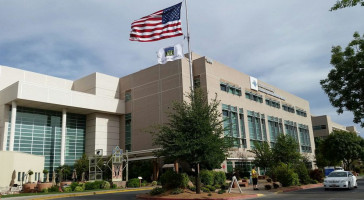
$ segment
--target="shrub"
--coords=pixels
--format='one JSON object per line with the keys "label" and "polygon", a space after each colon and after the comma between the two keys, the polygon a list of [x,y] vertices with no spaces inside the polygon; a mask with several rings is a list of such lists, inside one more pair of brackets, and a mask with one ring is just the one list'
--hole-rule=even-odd
{"label": "shrub", "polygon": [[214,183],[215,187],[217,185],[221,185],[225,183],[226,181],[226,176],[224,172],[220,171],[216,172],[215,170],[214,172]]}
{"label": "shrub", "polygon": [[138,178],[135,178],[128,180],[127,185],[127,187],[139,187],[140,183],[140,180]]}
{"label": "shrub", "polygon": [[157,181],[153,181],[151,184],[151,186],[156,186],[157,185]]}
{"label": "shrub", "polygon": [[221,187],[221,185],[215,185],[217,184],[214,185],[215,189],[220,189]]}
{"label": "shrub", "polygon": [[155,187],[157,188],[152,189],[149,194],[151,195],[155,195],[162,194],[164,191],[164,189],[160,187]]}
{"label": "shrub", "polygon": [[112,186],[113,189],[116,189],[117,187],[116,183],[115,185],[114,183]]}
{"label": "shrub", "polygon": [[104,182],[105,181],[95,181],[93,182],[94,186],[94,189],[101,189]]}
{"label": "shrub", "polygon": [[84,183],[79,183],[78,186],[79,186],[84,190],[85,190],[86,184]]}
{"label": "shrub", "polygon": [[188,186],[188,189],[192,191],[196,191],[196,187],[194,186]]}
{"label": "shrub", "polygon": [[217,189],[215,187],[210,185],[206,185],[205,187],[209,189],[211,191],[215,191]]}
{"label": "shrub", "polygon": [[222,194],[227,193],[225,192],[227,191],[222,189],[218,191],[218,194]]}
{"label": "shrub", "polygon": [[77,182],[73,182],[73,184],[72,182],[70,186],[73,192],[75,189],[78,185],[78,183]]}
{"label": "shrub", "polygon": [[316,180],[310,179],[310,183],[313,184],[317,184],[319,182]]}
{"label": "shrub", "polygon": [[294,170],[287,165],[283,163],[281,163],[274,169],[274,173],[276,174],[277,179],[284,187],[294,185],[298,185],[299,183],[299,181],[298,174],[294,172]]}
{"label": "shrub", "polygon": [[212,194],[210,193],[208,193],[208,196],[212,196]]}
{"label": "shrub", "polygon": [[230,185],[230,183],[225,183],[221,185],[221,189],[224,190],[228,189]]}
{"label": "shrub", "polygon": [[80,186],[76,186],[74,190],[76,192],[81,192],[85,190]]}
{"label": "shrub", "polygon": [[166,189],[183,188],[187,188],[189,180],[187,174],[183,173],[178,174],[175,172],[170,170],[161,175],[160,181],[161,180],[162,187]]}
{"label": "shrub", "polygon": [[48,189],[46,189],[48,188],[44,189],[43,188],[42,193],[48,193]]}
{"label": "shrub", "polygon": [[270,182],[268,183],[272,182],[272,179],[270,178],[265,179],[268,181],[266,182]]}
{"label": "shrub", "polygon": [[200,189],[204,192],[209,193],[210,191],[208,188],[204,187],[203,187]]}
{"label": "shrub", "polygon": [[55,186],[50,187],[48,190],[48,192],[58,192],[59,190],[59,186],[53,185]]}
{"label": "shrub", "polygon": [[269,184],[265,185],[265,187],[266,190],[271,190],[272,188],[273,187]]}
{"label": "shrub", "polygon": [[102,185],[102,189],[110,189],[110,183],[108,181],[104,181]]}
{"label": "shrub", "polygon": [[294,172],[298,174],[299,180],[300,183],[303,184],[308,184],[310,181],[309,173],[304,163],[302,162],[297,164],[294,167]]}
{"label": "shrub", "polygon": [[322,171],[318,169],[314,169],[316,170],[311,170],[309,174],[311,179],[315,180],[319,182],[322,182],[324,175]]}
{"label": "shrub", "polygon": [[201,183],[203,183],[205,185],[213,185],[214,183],[214,173],[212,171],[206,170],[202,170],[200,174],[201,179]]}
{"label": "shrub", "polygon": [[66,187],[62,189],[64,190],[62,191],[67,192],[72,192],[72,188],[70,187]]}
{"label": "shrub", "polygon": [[184,192],[182,189],[178,188],[174,189],[171,193],[173,195],[179,194]]}
{"label": "shrub", "polygon": [[280,187],[278,183],[273,183],[274,190],[275,189],[276,189]]}
{"label": "shrub", "polygon": [[[103,181],[95,181],[93,182],[86,182],[84,186],[85,190],[90,190],[101,189],[101,187],[103,183]],[[79,185],[81,184],[78,185],[83,187],[83,185]]]}

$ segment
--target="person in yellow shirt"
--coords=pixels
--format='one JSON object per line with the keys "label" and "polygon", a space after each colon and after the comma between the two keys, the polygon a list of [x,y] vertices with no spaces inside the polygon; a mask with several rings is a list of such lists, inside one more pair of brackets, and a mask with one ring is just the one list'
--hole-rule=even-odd
{"label": "person in yellow shirt", "polygon": [[258,178],[258,171],[257,173],[256,168],[254,165],[251,171],[252,178],[253,184],[253,189],[256,190],[260,190],[257,188]]}

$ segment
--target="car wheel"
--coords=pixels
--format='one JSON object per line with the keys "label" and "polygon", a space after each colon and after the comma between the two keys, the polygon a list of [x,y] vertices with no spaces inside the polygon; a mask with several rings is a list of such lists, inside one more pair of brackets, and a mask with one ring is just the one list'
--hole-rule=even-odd
{"label": "car wheel", "polygon": [[348,190],[351,190],[352,189],[351,182],[348,182]]}

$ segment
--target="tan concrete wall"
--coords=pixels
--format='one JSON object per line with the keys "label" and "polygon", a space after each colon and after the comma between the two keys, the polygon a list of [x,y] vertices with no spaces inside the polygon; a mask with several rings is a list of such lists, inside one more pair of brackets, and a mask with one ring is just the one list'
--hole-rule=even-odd
{"label": "tan concrete wall", "polygon": [[[167,122],[166,113],[173,100],[182,100],[184,90],[186,90],[182,87],[189,83],[185,83],[186,77],[189,79],[188,64],[186,60],[183,60],[179,60],[162,65],[156,65],[151,67],[127,76],[120,79],[120,99],[125,99],[125,91],[131,90],[131,100],[125,103],[126,105],[126,113],[132,113],[132,151],[156,148],[152,144],[152,136],[147,131],[154,125]],[[121,132],[120,145],[124,148],[125,140],[125,120],[123,116],[120,124]]]}
{"label": "tan concrete wall", "polygon": [[40,156],[23,153],[17,152],[0,151],[0,156],[1,160],[0,165],[0,187],[10,186],[9,185],[11,181],[13,172],[15,169],[15,184],[17,184],[21,185],[21,181],[18,181],[18,172],[23,172],[27,173],[31,169],[34,173],[31,177],[31,182],[35,182],[35,173],[41,173],[40,174],[41,181],[42,179],[43,181],[44,158],[43,156]]}
{"label": "tan concrete wall", "polygon": [[31,72],[19,69],[3,66],[0,65],[0,72],[1,70],[0,77],[0,90],[1,90],[18,81],[22,81],[27,82],[38,84],[44,86],[55,88],[69,89],[69,91],[72,87],[73,81],[68,80],[50,76],[42,74]]}
{"label": "tan concrete wall", "polygon": [[87,155],[94,155],[96,149],[103,149],[103,155],[110,155],[114,147],[119,146],[120,124],[120,116],[100,113],[95,113],[93,114],[87,115],[86,139],[85,146],[85,151]]}

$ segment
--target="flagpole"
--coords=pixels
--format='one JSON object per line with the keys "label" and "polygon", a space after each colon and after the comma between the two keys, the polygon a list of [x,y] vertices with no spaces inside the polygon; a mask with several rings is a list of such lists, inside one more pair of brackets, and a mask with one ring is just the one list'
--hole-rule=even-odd
{"label": "flagpole", "polygon": [[191,90],[193,90],[194,89],[193,78],[192,60],[192,55],[190,47],[190,35],[189,30],[188,15],[187,4],[187,0],[185,0],[186,19],[187,29],[187,38],[188,46],[189,60],[190,76],[190,80]]}

